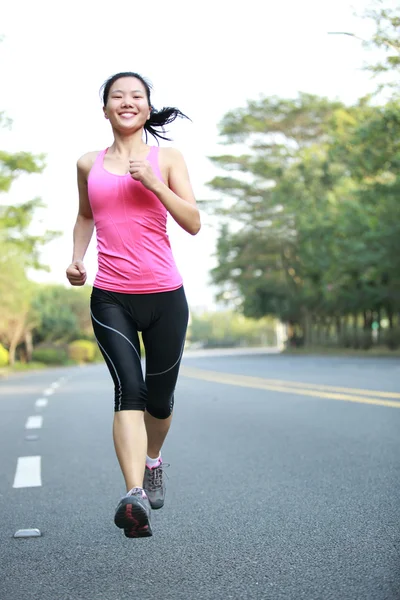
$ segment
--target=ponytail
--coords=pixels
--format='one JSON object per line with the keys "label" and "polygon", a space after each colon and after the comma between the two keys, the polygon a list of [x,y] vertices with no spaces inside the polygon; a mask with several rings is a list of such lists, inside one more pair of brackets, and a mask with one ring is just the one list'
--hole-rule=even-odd
{"label": "ponytail", "polygon": [[158,111],[152,107],[150,117],[144,126],[147,143],[147,134],[150,133],[153,137],[168,141],[172,140],[159,132],[154,128],[161,128],[162,133],[165,134],[165,126],[173,122],[177,118],[185,118],[190,120],[188,117],[176,108],[170,107],[165,107]]}

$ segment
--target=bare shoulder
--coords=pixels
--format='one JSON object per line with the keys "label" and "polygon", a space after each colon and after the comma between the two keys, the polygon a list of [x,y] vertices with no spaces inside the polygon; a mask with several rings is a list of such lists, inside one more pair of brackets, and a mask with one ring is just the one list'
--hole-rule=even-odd
{"label": "bare shoulder", "polygon": [[92,151],[84,154],[78,159],[77,164],[78,171],[87,176],[89,173],[100,151]]}
{"label": "bare shoulder", "polygon": [[160,150],[160,156],[163,161],[167,166],[171,166],[175,164],[184,163],[184,158],[182,152],[176,148],[172,147],[161,147]]}

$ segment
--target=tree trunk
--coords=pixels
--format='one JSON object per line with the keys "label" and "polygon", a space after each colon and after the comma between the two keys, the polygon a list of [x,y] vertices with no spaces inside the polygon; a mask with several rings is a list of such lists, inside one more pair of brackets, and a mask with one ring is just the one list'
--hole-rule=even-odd
{"label": "tree trunk", "polygon": [[325,330],[324,335],[324,343],[329,345],[331,340],[331,318],[326,316],[324,326]]}
{"label": "tree trunk", "polygon": [[388,317],[389,324],[389,328],[392,330],[394,326],[393,320],[394,316],[393,310],[391,305],[389,303],[386,307],[387,319]]}
{"label": "tree trunk", "polygon": [[347,335],[349,322],[349,317],[350,316],[346,315],[343,317],[342,328],[342,333],[343,335]]}
{"label": "tree trunk", "polygon": [[27,363],[32,361],[33,345],[33,343],[32,332],[33,331],[29,330],[25,332],[25,345]]}
{"label": "tree trunk", "polygon": [[316,320],[316,341],[319,346],[321,342],[321,321],[320,317],[317,317]]}
{"label": "tree trunk", "polygon": [[342,330],[342,325],[340,316],[336,315],[335,318],[335,323],[336,333],[338,337],[340,337]]}
{"label": "tree trunk", "polygon": [[340,315],[335,315],[334,322],[335,320],[336,340],[336,346],[340,346],[341,345],[342,331],[342,324]]}
{"label": "tree trunk", "polygon": [[26,315],[24,314],[16,324],[13,332],[11,337],[9,349],[9,363],[12,367],[15,363],[15,356],[17,347],[22,337],[25,324]]}
{"label": "tree trunk", "polygon": [[353,317],[353,334],[352,347],[353,347],[357,349],[359,346],[358,324],[358,314],[354,312]]}
{"label": "tree trunk", "polygon": [[370,331],[373,319],[373,315],[372,311],[368,310],[364,310],[363,313],[363,327],[364,331]]}
{"label": "tree trunk", "polygon": [[376,319],[378,323],[377,336],[377,343],[379,344],[381,340],[381,334],[382,332],[381,327],[382,311],[380,305],[377,310],[377,317]]}
{"label": "tree trunk", "polygon": [[312,345],[312,323],[310,314],[308,310],[304,308],[303,312],[302,327],[304,335],[304,346],[308,346]]}

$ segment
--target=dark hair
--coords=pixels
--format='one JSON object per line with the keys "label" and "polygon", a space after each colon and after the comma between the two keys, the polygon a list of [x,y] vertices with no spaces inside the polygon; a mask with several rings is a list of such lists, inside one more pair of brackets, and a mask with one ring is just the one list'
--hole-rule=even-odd
{"label": "dark hair", "polygon": [[105,107],[107,103],[111,87],[116,80],[127,77],[133,77],[141,81],[145,88],[148,102],[150,109],[150,117],[146,122],[144,126],[147,141],[147,133],[150,133],[153,137],[169,141],[171,141],[171,139],[162,134],[154,128],[161,128],[162,133],[165,134],[164,126],[172,122],[178,117],[190,119],[184,114],[176,108],[172,107],[164,107],[158,112],[152,105],[150,95],[151,95],[152,85],[143,77],[137,73],[133,72],[121,72],[109,77],[102,86],[100,92],[102,94],[103,106]]}

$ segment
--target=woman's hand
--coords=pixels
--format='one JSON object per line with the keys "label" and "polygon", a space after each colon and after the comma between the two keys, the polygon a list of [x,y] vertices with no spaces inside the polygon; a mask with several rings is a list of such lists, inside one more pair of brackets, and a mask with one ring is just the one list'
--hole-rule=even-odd
{"label": "woman's hand", "polygon": [[129,160],[129,172],[132,178],[136,180],[141,182],[145,187],[151,191],[159,184],[159,181],[155,174],[149,161],[137,161]]}
{"label": "woman's hand", "polygon": [[86,270],[82,261],[80,260],[76,260],[67,268],[66,273],[67,278],[71,285],[76,286],[82,286],[86,283],[87,275]]}

